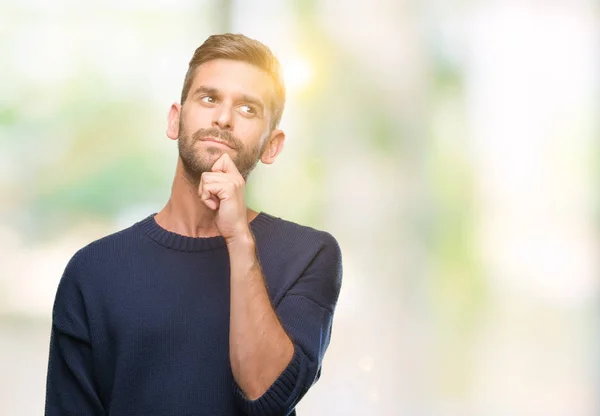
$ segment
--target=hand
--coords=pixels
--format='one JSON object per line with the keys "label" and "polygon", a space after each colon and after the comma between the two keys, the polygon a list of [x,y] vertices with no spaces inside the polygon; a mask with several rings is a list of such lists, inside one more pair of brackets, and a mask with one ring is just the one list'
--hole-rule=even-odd
{"label": "hand", "polygon": [[215,221],[217,228],[228,244],[238,239],[247,237],[251,235],[248,223],[245,199],[245,181],[229,155],[225,152],[215,163],[210,171],[202,174],[198,192],[203,203],[210,209],[215,211]]}

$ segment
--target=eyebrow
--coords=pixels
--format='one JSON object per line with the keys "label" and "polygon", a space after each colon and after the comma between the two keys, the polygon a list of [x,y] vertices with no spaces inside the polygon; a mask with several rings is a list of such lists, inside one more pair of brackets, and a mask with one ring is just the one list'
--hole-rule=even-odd
{"label": "eyebrow", "polygon": [[219,94],[219,90],[215,88],[204,86],[200,86],[194,91],[193,95],[194,97],[198,95],[203,93],[213,95],[217,95]]}
{"label": "eyebrow", "polygon": [[[212,87],[204,86],[200,86],[194,91],[193,96],[195,97],[200,94],[218,95],[220,94],[220,90],[216,88]],[[264,111],[264,106],[263,102],[259,98],[245,94],[241,96],[242,101],[257,106],[262,111]]]}

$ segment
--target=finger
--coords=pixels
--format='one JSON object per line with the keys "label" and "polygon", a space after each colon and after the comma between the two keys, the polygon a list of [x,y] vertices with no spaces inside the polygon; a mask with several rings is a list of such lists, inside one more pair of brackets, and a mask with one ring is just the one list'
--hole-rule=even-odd
{"label": "finger", "polygon": [[218,202],[218,199],[214,197],[212,197],[208,199],[203,199],[202,202],[210,209],[214,211],[218,210],[220,206],[220,202]]}
{"label": "finger", "polygon": [[220,205],[220,201],[217,196],[216,196],[212,194],[208,191],[209,190],[203,189],[200,194],[200,198],[201,200],[209,209],[214,210],[218,209],[219,205]]}
{"label": "finger", "polygon": [[211,193],[208,193],[201,195],[201,200],[208,208],[212,210],[216,210],[219,208],[220,204],[220,200],[216,196],[209,194]]}
{"label": "finger", "polygon": [[223,153],[223,155],[216,161],[211,170],[214,172],[232,173],[240,175],[238,170],[235,164],[231,158],[228,153]]}
{"label": "finger", "polygon": [[212,188],[205,182],[202,179],[199,188],[199,195],[201,200],[209,209],[213,210],[217,210],[220,205],[220,200],[217,194],[218,190]]}
{"label": "finger", "polygon": [[208,207],[212,209],[218,209],[221,201],[231,199],[231,196],[234,195],[236,186],[233,182],[224,182],[222,183],[216,183],[204,184],[202,189],[201,198]]}
{"label": "finger", "polygon": [[222,183],[235,180],[233,175],[229,174],[226,174],[222,172],[203,172],[201,178],[201,183]]}
{"label": "finger", "polygon": [[199,189],[200,193],[202,184],[221,184],[228,187],[232,191],[232,195],[240,189],[244,189],[245,185],[245,181],[241,175],[236,175],[231,173],[215,172],[204,172],[201,177],[201,181]]}

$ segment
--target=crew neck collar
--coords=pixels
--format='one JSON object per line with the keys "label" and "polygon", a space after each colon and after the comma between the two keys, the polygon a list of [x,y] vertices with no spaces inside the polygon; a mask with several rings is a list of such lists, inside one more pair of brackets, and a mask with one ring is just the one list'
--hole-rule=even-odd
{"label": "crew neck collar", "polygon": [[[221,236],[207,237],[192,237],[186,236],[166,230],[157,223],[155,219],[155,212],[138,223],[147,236],[159,244],[167,248],[180,251],[193,252],[198,252],[211,250],[226,247],[225,239]],[[274,217],[260,211],[257,216],[250,222],[250,226],[253,233],[257,232],[271,223]]]}

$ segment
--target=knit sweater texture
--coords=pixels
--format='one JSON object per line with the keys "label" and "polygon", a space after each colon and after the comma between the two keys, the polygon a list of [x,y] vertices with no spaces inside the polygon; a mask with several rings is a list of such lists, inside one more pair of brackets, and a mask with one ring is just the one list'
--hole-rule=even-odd
{"label": "knit sweater texture", "polygon": [[297,403],[320,376],[322,360],[330,339],[333,315],[340,289],[342,276],[341,252],[338,243],[331,234],[278,218],[262,212],[250,223],[266,285],[275,312],[294,345],[294,354],[288,366],[264,394],[256,400],[249,400],[234,380],[229,361],[230,273],[228,250],[223,237],[193,238],[173,233],[162,228],[151,215],[128,228],[93,242],[80,250],[71,258],[58,285],[53,310],[46,394],[45,416],[165,416],[294,415]]}

